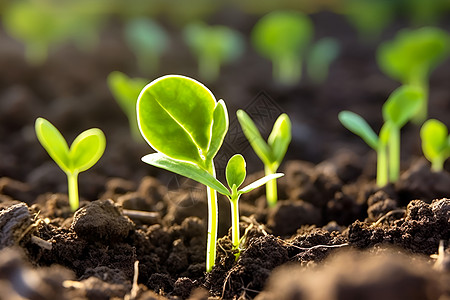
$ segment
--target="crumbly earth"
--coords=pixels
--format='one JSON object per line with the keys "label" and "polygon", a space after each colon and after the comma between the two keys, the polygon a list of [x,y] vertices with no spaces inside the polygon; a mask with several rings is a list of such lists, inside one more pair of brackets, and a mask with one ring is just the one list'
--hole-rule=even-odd
{"label": "crumbly earth", "polygon": [[[271,65],[248,52],[238,67],[225,67],[219,82],[207,84],[217,97],[225,99],[230,113],[230,132],[216,161],[218,177],[222,179],[226,159],[238,151],[246,157],[250,182],[262,176],[262,165],[250,147],[240,144],[234,112],[239,108],[254,109],[258,94],[268,96],[276,113],[263,130],[270,130],[274,120],[282,110],[288,112],[293,122],[293,139],[285,162],[280,169],[286,175],[278,180],[279,201],[275,208],[267,209],[263,187],[243,196],[240,201],[242,244],[243,249],[238,259],[230,241],[230,207],[227,199],[219,197],[219,237],[216,265],[210,273],[205,274],[207,206],[205,188],[193,182],[143,164],[139,158],[151,151],[144,142],[131,139],[126,118],[108,91],[105,78],[112,70],[121,70],[132,76],[141,76],[128,49],[115,36],[116,24],[112,24],[93,53],[84,54],[69,46],[59,49],[44,65],[31,67],[24,62],[19,45],[0,31],[0,199],[0,299],[141,299],[305,299],[309,300],[374,299],[450,299],[450,175],[448,162],[442,172],[431,172],[429,163],[421,157],[419,127],[409,124],[402,130],[402,173],[399,182],[380,188],[375,185],[376,155],[357,137],[338,124],[337,112],[348,109],[363,115],[375,129],[382,127],[381,106],[398,83],[389,80],[377,70],[374,46],[361,44],[347,23],[335,15],[320,12],[312,17],[318,28],[317,38],[332,35],[342,40],[343,53],[334,64],[328,80],[319,87],[305,78],[299,86],[284,87],[271,83]],[[79,175],[80,209],[73,214],[68,203],[66,177],[37,142],[33,131],[34,121],[39,115],[51,120],[70,142],[80,131],[93,127],[100,127],[107,136],[107,147],[104,155],[95,167]],[[430,115],[445,122],[450,112],[448,81],[450,68],[447,62],[434,71],[430,79]],[[161,74],[180,73],[196,77],[195,64],[181,47],[175,47],[163,58]],[[256,19],[246,17],[239,26],[247,33]],[[232,21],[225,11],[218,19]]]}

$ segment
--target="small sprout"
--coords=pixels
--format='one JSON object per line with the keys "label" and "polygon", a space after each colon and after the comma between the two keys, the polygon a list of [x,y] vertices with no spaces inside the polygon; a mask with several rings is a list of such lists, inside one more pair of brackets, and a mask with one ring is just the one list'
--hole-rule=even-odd
{"label": "small sprout", "polygon": [[198,60],[198,71],[200,76],[204,79],[210,81],[214,81],[219,77],[221,65],[231,62],[239,58],[242,54],[244,50],[244,40],[240,33],[234,30],[224,26],[209,26],[203,23],[192,23],[184,28],[184,38],[191,50],[196,56]]}
{"label": "small sprout", "polygon": [[377,185],[381,187],[386,185],[389,181],[394,183],[398,180],[400,169],[400,130],[414,115],[420,107],[423,96],[422,91],[418,88],[407,86],[402,86],[393,92],[383,106],[383,117],[385,122],[380,131],[379,138],[372,129],[362,117],[350,111],[343,111],[339,113],[338,117],[343,126],[362,138],[367,144],[377,152]]}
{"label": "small sprout", "polygon": [[126,115],[128,119],[130,128],[133,138],[137,141],[142,141],[142,137],[139,130],[137,122],[136,107],[137,100],[139,95],[141,91],[145,86],[148,82],[148,80],[141,78],[130,78],[125,74],[118,71],[115,71],[110,73],[107,79],[108,85],[114,97],[121,108]]}
{"label": "small sprout", "polygon": [[383,72],[392,78],[399,81],[404,85],[408,85],[420,87],[424,92],[424,98],[420,108],[414,118],[414,123],[420,123],[424,122],[428,114],[428,103],[429,77],[431,72],[442,62],[450,56],[450,37],[448,33],[440,29],[431,27],[424,27],[416,30],[409,30],[405,29],[399,32],[394,40],[386,42],[380,45],[377,51],[377,58],[379,66]]}
{"label": "small sprout", "polygon": [[431,167],[433,171],[438,172],[443,170],[444,163],[450,156],[450,138],[447,127],[441,122],[435,119],[430,119],[425,122],[422,126],[420,133],[421,138],[422,142],[422,149],[425,157],[430,161],[432,165]]}
{"label": "small sprout", "polygon": [[125,28],[125,37],[128,45],[134,54],[137,60],[137,64],[141,71],[146,73],[150,73],[154,72],[158,69],[160,56],[169,48],[169,37],[163,28],[155,22],[146,18],[135,18],[126,23]]}
{"label": "small sprout", "polygon": [[328,38],[323,38],[316,42],[311,48],[308,53],[307,63],[307,67],[308,77],[316,83],[321,83],[325,81],[328,76],[329,69],[332,62],[336,60],[339,55],[340,51],[340,45],[336,39],[327,37]]}
{"label": "small sprout", "polygon": [[37,118],[35,124],[35,129],[38,140],[51,157],[66,174],[68,178],[68,187],[69,201],[72,211],[77,210],[79,206],[78,185],[78,174],[92,167],[100,158],[104,152],[106,144],[105,136],[101,130],[97,128],[88,129],[77,136],[69,148],[67,142],[57,128],[44,118]]}
{"label": "small sprout", "polygon": [[210,90],[196,80],[187,77],[176,75],[167,75],[154,80],[142,90],[137,103],[137,116],[140,131],[147,143],[158,152],[147,155],[142,158],[145,163],[188,177],[208,186],[207,190],[208,202],[208,235],[206,259],[206,270],[210,272],[215,263],[218,220],[216,190],[221,193],[228,193],[227,189],[215,179],[215,170],[213,160],[221,146],[228,128],[228,113],[223,99],[217,102]]}
{"label": "small sprout", "polygon": [[259,53],[272,61],[274,80],[285,85],[291,85],[300,81],[302,70],[302,61],[305,50],[312,38],[313,34],[313,25],[307,16],[299,12],[291,11],[276,11],[268,14],[259,20],[252,30],[251,39],[254,46]]}
{"label": "small sprout", "polygon": [[[265,176],[276,173],[286,153],[288,147],[291,141],[291,123],[289,117],[285,114],[281,114],[276,121],[266,144],[255,124],[249,116],[242,110],[238,110],[237,114],[238,120],[243,130],[244,134],[255,152],[264,164],[265,168]],[[277,192],[277,184],[275,179],[266,182],[266,198],[269,207],[273,207],[276,205],[278,197]]]}

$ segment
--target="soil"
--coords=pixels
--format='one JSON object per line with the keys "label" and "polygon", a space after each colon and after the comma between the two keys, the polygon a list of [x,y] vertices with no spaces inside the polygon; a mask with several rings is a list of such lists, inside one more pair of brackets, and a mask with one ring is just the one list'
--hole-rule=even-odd
{"label": "soil", "polygon": [[[223,177],[224,159],[239,151],[246,157],[250,181],[262,176],[262,164],[242,139],[234,114],[237,109],[275,111],[275,115],[268,114],[262,130],[270,130],[274,120],[282,110],[288,112],[293,122],[293,140],[281,170],[286,175],[278,180],[279,200],[275,208],[267,209],[263,187],[245,195],[240,200],[243,250],[236,261],[230,238],[230,208],[226,198],[219,198],[219,239],[216,265],[210,273],[205,272],[207,206],[205,188],[191,181],[144,164],[139,158],[152,151],[144,142],[131,139],[126,118],[108,91],[105,78],[113,69],[140,76],[131,53],[118,35],[119,22],[111,22],[94,52],[84,54],[69,44],[55,51],[43,66],[30,66],[24,61],[21,46],[1,31],[0,36],[0,285],[0,299],[308,299],[314,300],[337,299],[450,299],[450,198],[450,176],[448,163],[442,172],[431,172],[429,163],[422,157],[417,125],[407,125],[402,132],[402,173],[399,182],[380,188],[375,185],[375,155],[359,138],[348,132],[338,123],[337,112],[348,109],[363,115],[375,129],[381,126],[381,106],[397,84],[380,73],[374,58],[376,44],[362,43],[342,17],[328,13],[319,13],[312,16],[317,29],[316,37],[335,36],[342,42],[342,54],[332,66],[328,80],[321,85],[315,85],[306,78],[296,87],[284,87],[271,83],[271,65],[249,49],[238,64],[224,67],[219,81],[207,84],[217,97],[225,99],[230,113],[230,131],[217,160],[218,175]],[[68,203],[66,177],[39,144],[34,133],[34,121],[39,115],[47,118],[60,129],[70,142],[83,129],[101,127],[107,138],[107,148],[99,163],[79,176],[81,208],[72,214]],[[450,61],[433,71],[430,81],[430,116],[439,119],[448,125]],[[163,69],[151,79],[171,72],[196,77],[195,63],[178,36],[174,36],[175,47],[162,58]],[[228,22],[248,34],[257,17],[231,17],[230,11],[216,14],[215,22]],[[401,22],[385,32],[382,39],[391,38]]]}

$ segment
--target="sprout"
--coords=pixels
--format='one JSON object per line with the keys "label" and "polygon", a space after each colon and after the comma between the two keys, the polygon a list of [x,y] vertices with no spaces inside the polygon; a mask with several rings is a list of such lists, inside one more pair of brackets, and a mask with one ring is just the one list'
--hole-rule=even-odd
{"label": "sprout", "polygon": [[207,186],[208,206],[208,235],[206,259],[206,270],[210,272],[214,265],[216,256],[217,224],[217,199],[216,190],[222,193],[228,193],[227,189],[215,179],[215,170],[213,160],[222,144],[229,125],[227,109],[223,100],[217,102],[213,94],[203,85],[194,79],[177,75],[167,75],[153,81],[144,88],[139,96],[137,104],[137,117],[140,130],[144,138],[157,153],[146,155],[141,160],[151,165],[168,170],[195,180]]}
{"label": "sprout", "polygon": [[328,38],[323,38],[316,42],[311,48],[308,53],[307,64],[307,68],[308,76],[316,83],[321,83],[325,81],[328,76],[329,68],[331,63],[338,57],[340,50],[340,45],[336,39],[331,38],[327,37]]}
{"label": "sprout", "polygon": [[148,82],[148,80],[141,78],[130,78],[125,74],[118,71],[115,71],[110,73],[107,79],[108,85],[114,97],[121,108],[126,115],[129,121],[130,128],[133,138],[137,141],[142,141],[142,137],[139,130],[137,122],[136,109],[136,105],[138,97],[141,91],[145,86]]}
{"label": "sprout", "polygon": [[450,155],[450,138],[447,127],[441,122],[435,119],[431,119],[426,121],[423,125],[421,129],[420,134],[422,141],[422,149],[425,157],[430,161],[432,165],[431,167],[433,171],[438,172],[443,170],[443,166],[445,161]]}
{"label": "sprout", "polygon": [[273,74],[274,80],[282,84],[291,85],[300,81],[302,69],[302,60],[306,47],[311,41],[313,33],[313,25],[307,16],[301,13],[292,11],[276,11],[268,14],[259,20],[252,30],[251,38],[254,46],[259,53],[272,61],[273,67]]}
{"label": "sprout", "polygon": [[399,81],[404,85],[410,85],[420,87],[424,92],[423,102],[414,119],[415,123],[422,123],[427,118],[428,112],[428,96],[429,84],[428,84],[430,73],[443,61],[450,55],[450,38],[447,32],[437,28],[429,27],[425,27],[417,30],[403,30],[399,32],[394,40],[381,44],[377,51],[377,58],[379,66],[383,72],[392,78]]}
{"label": "sprout", "polygon": [[159,57],[169,48],[169,39],[167,34],[163,28],[155,22],[146,18],[136,18],[125,24],[125,37],[128,45],[135,55],[137,60],[137,64],[141,71],[149,73],[154,72],[157,70],[159,63]]}
{"label": "sprout", "polygon": [[76,137],[69,149],[66,141],[57,128],[44,118],[37,118],[35,124],[35,129],[38,140],[51,157],[66,174],[68,178],[68,190],[70,206],[73,212],[79,207],[78,184],[77,182],[78,174],[92,167],[100,158],[103,154],[105,149],[106,143],[104,134],[100,129],[94,128],[86,130]]}
{"label": "sprout", "polygon": [[184,38],[191,50],[196,56],[198,60],[198,71],[200,76],[204,79],[210,81],[214,81],[218,78],[220,71],[220,67],[225,63],[232,62],[242,55],[244,48],[244,40],[240,33],[225,26],[209,26],[203,23],[192,23],[185,27],[184,33]]}
{"label": "sprout", "polygon": [[[238,120],[243,130],[244,134],[255,152],[264,164],[266,176],[275,173],[280,165],[285,155],[291,140],[291,123],[289,117],[285,114],[281,114],[276,121],[266,144],[258,129],[250,117],[242,110],[238,110],[237,114]],[[266,183],[266,198],[269,207],[274,207],[277,202],[277,184],[275,179],[274,179]]]}
{"label": "sprout", "polygon": [[399,179],[400,165],[400,130],[417,112],[423,100],[423,92],[419,88],[408,86],[402,86],[393,92],[383,106],[383,117],[385,122],[380,131],[379,138],[376,134],[363,118],[353,112],[347,111],[343,111],[339,113],[338,117],[341,123],[352,132],[359,136],[372,148],[377,152],[377,185],[381,187],[385,185],[389,182],[395,182]]}

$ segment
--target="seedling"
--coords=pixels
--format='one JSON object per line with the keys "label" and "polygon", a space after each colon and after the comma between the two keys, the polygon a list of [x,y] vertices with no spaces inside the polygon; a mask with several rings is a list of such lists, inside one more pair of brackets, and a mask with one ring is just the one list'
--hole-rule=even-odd
{"label": "seedling", "polygon": [[149,73],[155,72],[159,65],[159,57],[169,48],[169,39],[167,34],[163,28],[155,22],[146,18],[136,18],[125,24],[125,37],[128,45],[135,55],[137,60],[138,67],[144,72]]}
{"label": "seedling", "polygon": [[426,121],[423,125],[421,129],[420,134],[422,141],[422,148],[424,155],[431,163],[431,169],[436,172],[439,172],[443,170],[444,163],[446,159],[450,157],[450,138],[447,127],[441,122],[435,119],[431,119]]}
{"label": "seedling", "polygon": [[78,183],[78,174],[92,167],[100,158],[104,152],[106,144],[105,136],[101,130],[97,128],[88,129],[77,136],[69,148],[67,142],[57,128],[44,118],[37,118],[35,124],[35,129],[38,140],[51,157],[66,174],[68,179],[68,187],[69,201],[72,211],[77,210],[79,206]]}
{"label": "seedling", "polygon": [[251,37],[252,42],[256,50],[263,56],[271,60],[273,67],[273,77],[275,81],[285,85],[291,85],[300,81],[302,69],[302,57],[305,53],[306,46],[310,43],[313,33],[313,25],[307,16],[299,12],[291,11],[276,11],[268,14],[259,20],[252,30]]}
{"label": "seedling", "polygon": [[381,187],[386,185],[389,182],[397,182],[400,170],[400,130],[414,115],[420,107],[423,96],[421,89],[415,87],[403,86],[394,91],[382,107],[383,117],[385,122],[380,131],[379,138],[373,130],[361,116],[349,111],[343,111],[339,113],[338,118],[343,125],[352,132],[359,136],[372,148],[377,152],[377,185]]}
{"label": "seedling", "polygon": [[[174,75],[167,75],[159,78],[151,82],[144,88],[139,96],[137,104],[137,117],[140,131],[146,141],[157,153],[144,156],[142,160],[151,165],[162,168],[192,179],[207,185],[208,207],[208,235],[206,259],[206,270],[210,272],[214,265],[216,256],[217,226],[217,197],[216,190],[222,193],[228,193],[227,189],[215,181],[215,170],[213,160],[222,145],[229,123],[227,110],[223,99],[217,102],[210,90],[196,80],[184,76]],[[205,172],[210,175],[205,178]]]}
{"label": "seedling", "polygon": [[131,132],[134,139],[138,141],[142,141],[142,137],[139,130],[137,122],[136,107],[137,100],[139,95],[141,91],[145,86],[148,82],[148,80],[141,78],[130,78],[125,74],[118,71],[115,71],[110,73],[107,80],[109,88],[117,102],[126,115],[128,119]]}
{"label": "seedling", "polygon": [[[276,121],[267,142],[265,142],[255,124],[249,116],[242,110],[238,110],[237,114],[238,120],[243,130],[244,134],[255,152],[264,164],[265,168],[265,175],[275,174],[284,157],[291,140],[291,123],[289,117],[285,114],[281,114]],[[266,187],[266,198],[269,207],[273,207],[276,205],[278,197],[277,192],[277,185],[276,178],[267,182]]]}
{"label": "seedling", "polygon": [[404,85],[408,85],[420,87],[424,93],[423,101],[419,110],[414,118],[415,123],[420,123],[424,122],[428,114],[428,105],[429,77],[431,72],[450,55],[450,37],[447,32],[437,28],[429,27],[425,27],[415,30],[409,30],[405,29],[399,32],[394,40],[381,44],[377,51],[377,58],[379,66],[383,72],[392,78],[399,81]]}
{"label": "seedling", "polygon": [[244,48],[244,40],[240,33],[234,30],[224,26],[209,26],[203,23],[192,23],[185,27],[184,33],[184,38],[191,50],[196,55],[198,62],[198,71],[200,76],[204,79],[210,81],[214,81],[219,77],[221,65],[234,61],[242,55]]}
{"label": "seedling", "polygon": [[332,62],[336,60],[340,52],[340,46],[336,39],[328,37],[321,39],[314,44],[308,52],[307,65],[307,69],[308,75],[311,80],[316,83],[321,83],[325,81],[328,76],[330,66]]}

